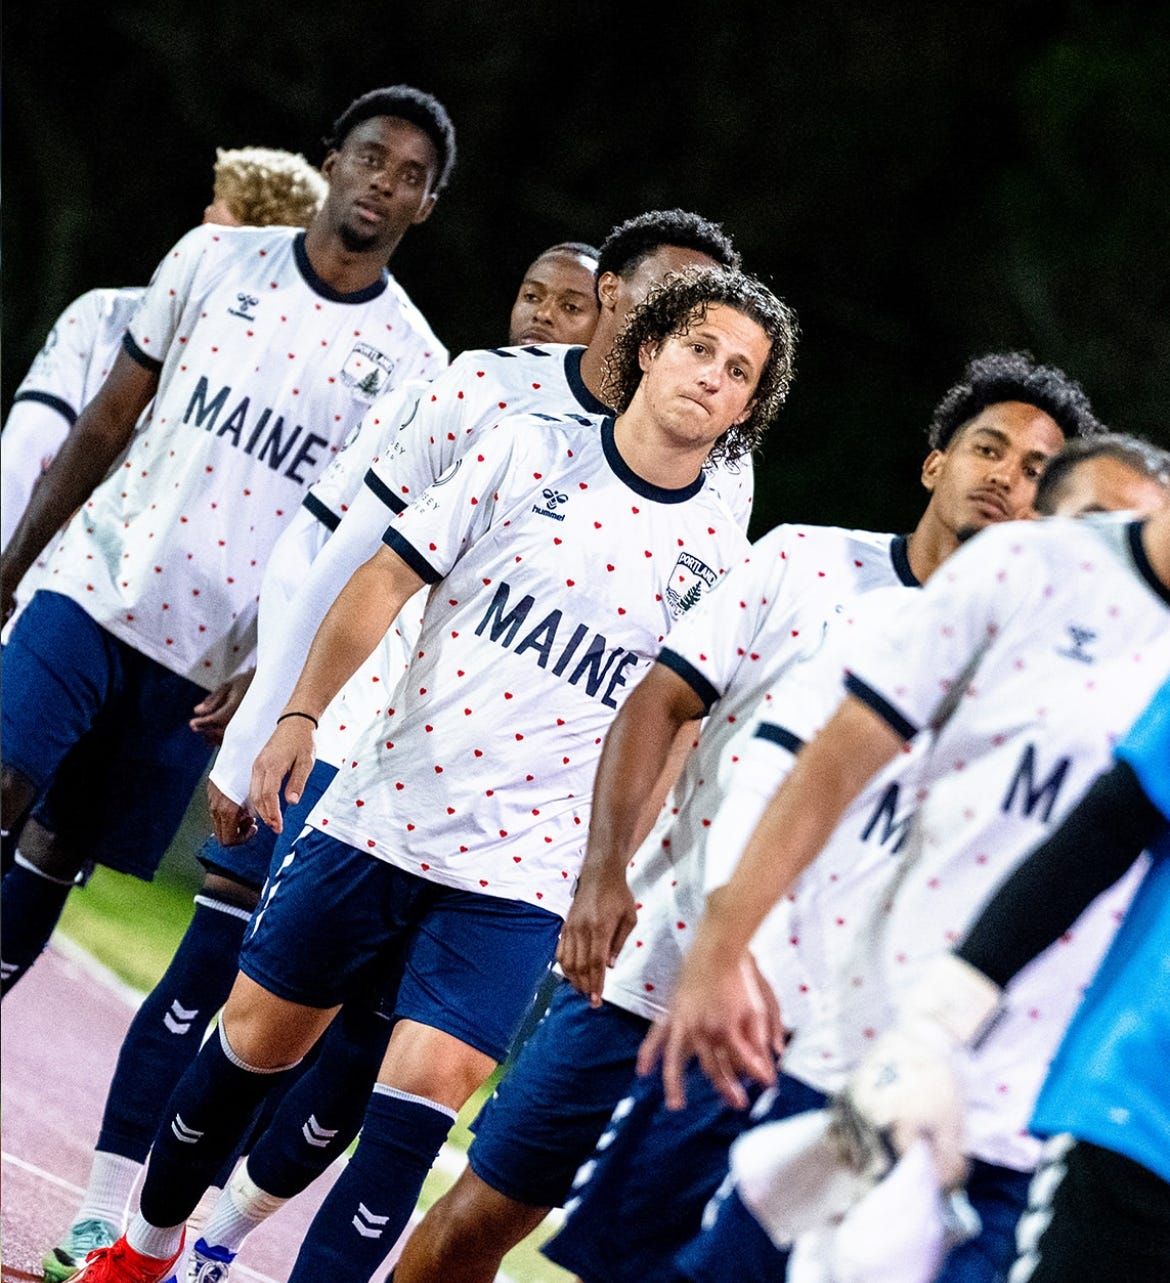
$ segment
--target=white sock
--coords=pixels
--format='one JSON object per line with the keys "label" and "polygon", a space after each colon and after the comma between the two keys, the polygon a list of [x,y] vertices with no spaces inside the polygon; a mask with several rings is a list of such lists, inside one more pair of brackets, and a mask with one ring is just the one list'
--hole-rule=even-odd
{"label": "white sock", "polygon": [[246,1161],[241,1164],[224,1190],[203,1228],[202,1237],[209,1245],[224,1247],[233,1252],[238,1252],[248,1234],[288,1200],[268,1194],[254,1183],[248,1174]]}
{"label": "white sock", "polygon": [[193,1241],[197,1238],[202,1236],[202,1231],[219,1199],[222,1192],[218,1187],[211,1186],[205,1192],[196,1208],[188,1218],[187,1223],[189,1238]]}
{"label": "white sock", "polygon": [[183,1239],[185,1222],[171,1227],[157,1227],[150,1225],[138,1211],[132,1216],[126,1235],[127,1242],[136,1251],[145,1256],[161,1260],[170,1258],[178,1252]]}
{"label": "white sock", "polygon": [[123,1156],[101,1151],[94,1152],[87,1189],[74,1222],[89,1219],[99,1219],[113,1226],[119,1233],[125,1224],[127,1207],[132,1192],[144,1164]]}

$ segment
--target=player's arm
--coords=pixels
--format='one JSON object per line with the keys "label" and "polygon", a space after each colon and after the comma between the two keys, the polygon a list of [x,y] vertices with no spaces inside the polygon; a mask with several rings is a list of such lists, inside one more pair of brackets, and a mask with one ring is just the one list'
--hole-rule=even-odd
{"label": "player's arm", "polygon": [[557,957],[567,979],[596,1006],[600,1005],[606,966],[612,966],[636,919],[634,902],[626,881],[627,861],[651,825],[669,782],[670,764],[681,738],[684,750],[691,737],[690,724],[707,710],[693,686],[666,664],[656,663],[625,701],[606,735],[596,777],[588,844],[574,899],[560,938]]}
{"label": "player's arm", "polygon": [[278,790],[287,775],[286,799],[291,805],[298,801],[313,764],[312,729],[334,697],[379,644],[404,604],[426,581],[390,547],[382,547],[355,571],[324,617],[310,647],[305,665],[274,731],[253,765],[250,793],[258,814],[276,833],[282,831]]}
{"label": "player's arm", "polygon": [[755,990],[747,958],[749,943],[770,910],[821,850],[847,807],[865,785],[900,749],[905,739],[888,721],[859,699],[849,695],[823,730],[797,757],[792,770],[765,811],[729,883],[708,895],[707,908],[683,967],[668,1021],[655,1026],[640,1052],[640,1069],[647,1073],[662,1054],[667,1103],[673,1109],[686,1104],[681,1075],[693,1055],[730,1104],[742,1108],[747,1100],[738,1079],[745,1074],[769,1084],[774,1077],[770,1022],[761,995]]}
{"label": "player's arm", "polygon": [[158,383],[157,369],[148,369],[121,351],[104,384],[80,416],[34,492],[4,554],[0,574],[0,602],[5,619],[11,611],[15,590],[21,579],[61,526],[91,495],[130,440],[139,417],[154,396]]}

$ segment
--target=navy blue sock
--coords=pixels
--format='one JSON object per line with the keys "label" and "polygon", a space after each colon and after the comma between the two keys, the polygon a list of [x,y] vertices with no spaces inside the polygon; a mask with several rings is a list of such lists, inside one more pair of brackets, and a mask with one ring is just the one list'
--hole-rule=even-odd
{"label": "navy blue sock", "polygon": [[366,1283],[393,1246],[410,1217],[427,1174],[453,1122],[455,1113],[429,1100],[398,1093],[379,1084],[369,1101],[357,1150],[313,1220],[287,1283],[318,1283],[326,1278],[333,1283]]}
{"label": "navy blue sock", "polygon": [[248,1174],[262,1190],[279,1198],[290,1198],[306,1189],[350,1144],[358,1132],[382,1062],[392,1023],[367,1007],[344,1006],[318,1045],[318,1058],[283,1097],[263,1133],[257,1137],[248,1157]]}
{"label": "navy blue sock", "polygon": [[108,1094],[96,1150],[145,1162],[171,1092],[197,1054],[208,1024],[226,1000],[238,970],[238,954],[249,916],[246,910],[203,896],[197,896],[195,913],[166,972],[140,1007],[124,1039]]}
{"label": "navy blue sock", "polygon": [[0,939],[3,943],[0,958],[0,992],[6,994],[30,968],[46,946],[74,883],[72,879],[57,879],[41,873],[17,851],[12,866],[3,878],[0,906]]}
{"label": "navy blue sock", "polygon": [[141,1213],[150,1226],[174,1226],[188,1219],[219,1169],[239,1141],[264,1096],[276,1086],[287,1069],[264,1071],[245,1066],[231,1051],[221,1023],[183,1075],[168,1102],[153,1147],[140,1198]]}

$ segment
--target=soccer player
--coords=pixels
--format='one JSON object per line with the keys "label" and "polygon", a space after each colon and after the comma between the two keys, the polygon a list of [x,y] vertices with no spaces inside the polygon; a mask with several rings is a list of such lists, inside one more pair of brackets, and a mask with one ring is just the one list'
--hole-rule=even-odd
{"label": "soccer player", "polygon": [[143,1184],[142,1209],[116,1247],[90,1257],[86,1279],[162,1278],[180,1248],[184,1219],[272,1076],[305,1054],[345,999],[361,988],[389,987],[398,1017],[356,1154],[316,1217],[291,1278],[368,1278],[404,1224],[456,1111],[503,1056],[551,958],[579,861],[594,769],[605,727],[672,623],[712,586],[745,544],[724,502],[705,483],[703,463],[718,441],[734,457],[757,441],[783,399],[790,379],[794,326],[790,311],[757,282],[736,272],[710,269],[682,274],[646,299],[622,333],[611,364],[616,418],[504,419],[391,523],[383,548],[351,579],[323,623],[286,711],[255,766],[252,794],[261,819],[278,825],[278,792],[296,796],[312,764],[312,722],[385,631],[402,603],[425,581],[433,584],[416,653],[385,717],[368,729],[260,901],[222,1021],[174,1093]]}
{"label": "soccer player", "polygon": [[[226,999],[237,970],[239,943],[274,854],[287,849],[265,825],[244,843],[225,845],[210,838],[198,855],[208,871],[192,919],[169,968],[135,1014],[122,1045],[108,1096],[84,1199],[65,1237],[45,1256],[45,1276],[57,1283],[77,1272],[87,1251],[113,1242],[123,1227],[125,1209],[171,1090],[196,1053],[207,1025]],[[382,399],[381,425],[368,413],[358,433],[307,492],[302,505],[272,550],[261,589],[257,653],[260,666],[280,637],[294,593],[362,482],[370,460],[396,421],[384,412],[389,398]],[[290,1142],[309,1159],[313,1176],[350,1144],[390,1030],[374,1013],[354,1012],[331,1028],[325,1070],[331,1075],[331,1099],[313,1092],[306,1114],[297,1116],[289,1137],[268,1136],[258,1156],[257,1171],[264,1176],[267,1151],[274,1148],[276,1162]],[[320,792],[345,756],[349,737],[382,709],[381,691],[390,692],[405,666],[406,649],[394,632],[330,706],[317,746]],[[574,242],[571,255],[560,244],[541,254],[530,269],[552,294],[575,293],[581,275],[597,257],[589,247]],[[576,315],[557,306],[549,315],[554,341],[567,341],[581,332]],[[400,402],[409,409],[430,384],[412,380],[397,391]],[[294,837],[317,795],[306,795],[285,827]],[[235,1251],[242,1239],[225,1244],[223,1235],[210,1242]],[[280,1184],[277,1192],[287,1199],[295,1190]],[[334,1102],[338,1092],[357,1101]],[[510,340],[519,340],[513,315]],[[246,734],[246,722],[232,734]]]}
{"label": "soccer player", "polygon": [[593,247],[579,242],[562,242],[547,249],[528,267],[512,308],[509,343],[513,345],[549,344],[589,344],[600,313],[596,289],[597,252]]}
{"label": "soccer player", "polygon": [[[740,1073],[771,1081],[768,1041],[738,970],[746,945],[778,896],[834,837],[817,863],[822,873],[795,930],[821,932],[814,1014],[793,1038],[768,1116],[777,1119],[810,1106],[787,1091],[790,1078],[825,1095],[837,1090],[900,999],[940,954],[958,941],[987,894],[1050,824],[1058,822],[1105,764],[1114,743],[1170,665],[1170,605],[1160,573],[1170,549],[1165,509],[1144,521],[1113,519],[1055,520],[985,532],[958,553],[920,596],[906,599],[853,656],[846,699],[827,726],[800,753],[726,886],[713,893],[684,967],[664,1034],[667,1101],[682,1104],[681,1068],[695,1049],[730,1102],[729,1079]],[[967,1126],[971,1170],[966,1189],[983,1222],[979,1237],[951,1252],[940,1278],[992,1279],[1010,1263],[1013,1231],[1038,1152],[1025,1127],[1046,1065],[1132,891],[1132,881],[1097,901],[1068,936],[1017,980],[1002,1018],[975,1053]],[[713,1229],[678,1256],[679,1278],[775,1277],[784,1260],[762,1234],[748,1236],[736,1200],[728,1198]],[[890,879],[865,885],[864,830],[879,823],[890,776],[876,775],[915,737],[919,726],[928,731],[885,809],[887,830],[903,829]],[[739,1237],[740,1251],[726,1259],[727,1236]]]}
{"label": "soccer player", "polygon": [[[851,1094],[863,1122],[887,1135],[897,1150],[922,1133],[936,1146],[958,1131],[941,1102],[962,1098],[961,1075],[971,1030],[983,1029],[993,1020],[1016,976],[1068,932],[1091,903],[1127,872],[1145,849],[1151,858],[1122,925],[1057,1053],[1033,1115],[1031,1131],[1054,1138],[1044,1153],[1019,1230],[1019,1258],[1008,1275],[1009,1283],[1072,1283],[1076,1280],[1132,1280],[1161,1278],[1170,1263],[1170,1124],[1164,1082],[1170,1001],[1164,981],[1170,954],[1170,680],[1117,747],[1113,767],[1099,778],[1061,824],[1004,882],[952,954],[943,955],[906,1002],[891,1038],[876,1045],[859,1076],[868,1084],[864,1095]],[[1159,579],[1170,584],[1170,561],[1159,567]],[[944,1153],[939,1162],[949,1168],[956,1156]]]}
{"label": "soccer player", "polygon": [[[776,764],[768,762],[771,784],[763,798],[748,800],[743,775],[759,707],[782,721],[790,704],[805,704],[822,684],[839,681],[837,633],[849,630],[856,598],[884,585],[918,585],[970,534],[991,522],[1030,516],[1040,470],[1066,437],[1098,429],[1082,391],[1062,374],[1010,353],[972,361],[937,409],[922,477],[931,499],[910,537],[818,527],[780,526],[764,537],[709,601],[674,630],[654,667],[623,707],[607,738],[599,769],[588,853],[558,953],[568,981],[562,983],[548,1015],[476,1122],[468,1168],[413,1232],[397,1270],[396,1280],[491,1280],[504,1254],[568,1196],[575,1171],[587,1160],[615,1106],[633,1082],[637,1050],[653,1019],[665,1010],[686,939],[701,914],[705,885],[726,859],[731,835],[712,820],[730,792],[736,795],[734,823],[749,830],[774,786]],[[708,718],[672,802],[640,846],[634,836],[638,799],[648,791],[681,727],[706,714]],[[702,1167],[691,1149],[654,1186]],[[646,1228],[676,1222],[675,1199],[670,1218],[646,1215]]]}
{"label": "soccer player", "polygon": [[[16,393],[4,429],[0,497],[0,548],[6,547],[34,487],[55,456],[68,431],[107,376],[120,349],[128,323],[146,291],[144,287],[92,290],[73,301],[60,315]],[[301,156],[275,149],[249,147],[229,150],[217,149],[212,202],[205,209],[202,221],[227,226],[307,226],[318,211],[327,188],[318,170]]]}
{"label": "soccer player", "polygon": [[1126,434],[1110,434],[1069,443],[1046,468],[1037,492],[1036,510],[1043,515],[1079,516],[1108,511],[1128,511],[1148,515],[1165,505],[1170,484],[1170,453],[1141,438]]}
{"label": "soccer player", "polygon": [[45,583],[19,619],[6,648],[3,791],[4,820],[15,828],[34,806],[20,839],[20,852],[3,885],[3,979],[5,990],[32,964],[47,940],[80,867],[90,858],[149,879],[168,845],[211,750],[188,725],[194,704],[251,663],[259,582],[267,553],[308,486],[375,397],[394,381],[439,372],[446,353],[384,266],[406,231],[429,216],[453,161],[453,132],[443,107],[429,96],[401,85],[358,98],[340,118],[322,168],[330,194],[309,230],[200,227],[183,238],[158,269],[107,380],[84,412],[34,494],[0,565],[0,606],[7,615],[20,579],[69,515],[76,512],[50,557]]}

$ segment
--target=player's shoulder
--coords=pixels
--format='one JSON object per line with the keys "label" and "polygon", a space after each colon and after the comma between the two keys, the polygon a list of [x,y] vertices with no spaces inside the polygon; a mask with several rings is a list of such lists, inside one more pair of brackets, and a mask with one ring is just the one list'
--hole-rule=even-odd
{"label": "player's shoulder", "polygon": [[826,567],[845,566],[860,569],[867,565],[884,565],[889,563],[896,536],[887,533],[833,526],[798,523],[781,523],[756,540],[752,547],[761,554],[803,566],[824,560]]}
{"label": "player's shoulder", "polygon": [[386,297],[391,306],[399,312],[403,321],[420,342],[432,353],[445,364],[449,359],[449,352],[436,334],[419,307],[414,302],[406,290],[392,273],[387,272],[387,286]]}
{"label": "player's shoulder", "polygon": [[533,392],[552,393],[566,380],[566,362],[569,355],[584,350],[568,345],[551,345],[547,344],[474,349],[463,352],[450,367],[466,395],[484,394],[485,389],[495,390],[506,402],[500,409],[506,409],[509,396],[531,401]]}

